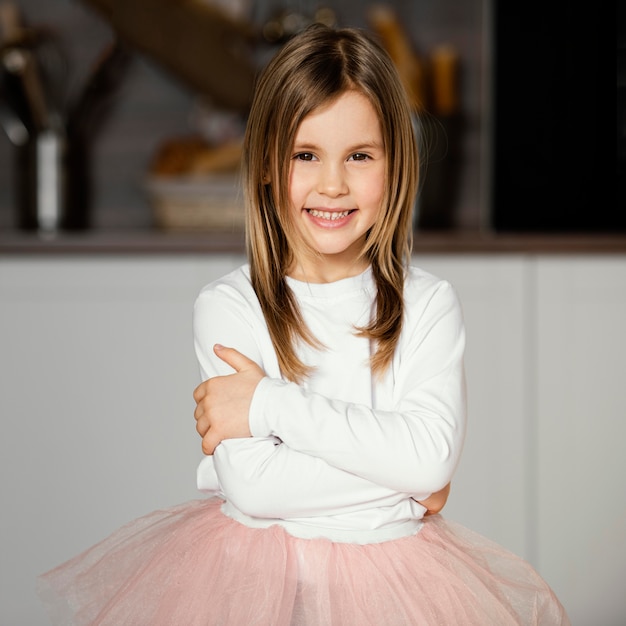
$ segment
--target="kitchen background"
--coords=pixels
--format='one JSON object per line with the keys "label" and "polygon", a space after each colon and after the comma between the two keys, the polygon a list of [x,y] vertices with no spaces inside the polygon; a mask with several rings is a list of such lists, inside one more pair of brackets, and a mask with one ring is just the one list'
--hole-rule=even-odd
{"label": "kitchen background", "polygon": [[[618,64],[617,144],[618,194],[613,200],[603,196],[614,184],[612,158],[605,141],[614,133],[611,117],[602,114],[603,97],[612,98],[612,83],[594,68],[613,59],[612,38],[606,35],[606,15],[595,5],[584,15],[558,2],[544,6],[539,20],[531,7],[507,7],[493,0],[394,2],[383,3],[295,1],[226,2],[224,11],[241,26],[221,25],[216,31],[199,7],[217,5],[209,0],[196,0],[195,10],[175,9],[167,1],[119,3],[109,0],[20,0],[18,26],[24,28],[27,51],[35,54],[44,94],[43,116],[55,127],[55,112],[61,112],[61,128],[68,147],[66,188],[61,199],[69,227],[89,226],[97,230],[145,230],[155,225],[169,229],[198,226],[181,219],[184,201],[194,191],[218,197],[226,192],[217,181],[205,186],[172,177],[172,160],[197,148],[199,140],[222,151],[209,157],[213,168],[233,161],[232,142],[241,135],[253,73],[268,59],[288,33],[313,19],[374,30],[393,54],[410,89],[417,92],[424,150],[423,186],[415,223],[422,230],[442,229],[460,231],[613,232],[626,230],[623,192],[625,113]],[[4,53],[0,118],[6,131],[0,143],[0,232],[31,224],[35,201],[34,120],[29,126],[31,140],[20,148],[15,112],[25,118],[17,92],[23,85],[10,47]],[[5,45],[11,38],[6,26],[12,23],[5,0],[2,14]],[[179,205],[178,214],[163,216],[164,200]],[[121,45],[114,47],[115,33],[121,34]]]}
{"label": "kitchen background", "polygon": [[[454,283],[463,302],[468,332],[467,365],[471,427],[445,515],[490,537],[532,562],[562,598],[575,626],[624,626],[626,611],[623,581],[626,576],[626,479],[623,360],[626,349],[626,268],[623,197],[599,199],[613,155],[596,147],[607,116],[592,114],[603,93],[595,66],[603,49],[594,33],[599,3],[580,14],[566,3],[544,3],[540,11],[528,4],[509,14],[494,0],[385,2],[393,17],[391,42],[409,44],[408,73],[425,67],[425,128],[432,143],[424,190],[417,207],[419,226],[414,262]],[[191,307],[201,286],[243,262],[243,251],[230,222],[186,232],[206,207],[210,190],[236,223],[240,217],[231,186],[242,122],[233,68],[213,58],[243,50],[228,37],[213,52],[196,54],[200,77],[189,70],[187,82],[171,70],[193,39],[177,40],[181,19],[159,22],[166,0],[117,0],[111,19],[121,28],[143,27],[151,33],[151,55],[129,46],[112,47],[114,29],[104,17],[111,0],[19,0],[23,24],[43,31],[48,68],[74,103],[97,68],[106,68],[104,98],[86,99],[91,139],[71,169],[91,176],[73,178],[73,193],[85,193],[85,179],[93,184],[92,193],[74,206],[91,227],[84,233],[25,232],[17,227],[34,198],[26,193],[18,203],[20,175],[32,171],[32,155],[18,150],[5,133],[0,135],[0,523],[0,626],[43,626],[47,623],[34,593],[35,575],[76,554],[133,517],[195,497],[195,467],[200,455],[193,424],[191,392],[199,377],[190,336]],[[246,17],[256,32],[281,40],[276,21],[280,9],[310,19],[318,2],[225,2],[226,9]],[[318,18],[372,29],[370,2],[329,1]],[[433,99],[434,66],[450,70],[452,96]],[[563,112],[563,95],[550,90],[550,83],[579,82],[586,80]],[[262,65],[277,47],[259,35],[251,59],[254,67]],[[210,102],[188,84],[208,80],[213,94],[230,106]],[[587,45],[559,49],[564,30]],[[188,179],[190,153],[202,175],[198,184]],[[618,173],[625,154],[618,107]],[[0,119],[16,140],[20,133],[2,108]],[[563,175],[556,171],[565,158],[572,168]],[[10,83],[3,82],[0,105],[5,103]],[[299,19],[277,20],[286,30]],[[530,237],[511,236],[516,231],[534,231]],[[16,166],[18,152],[30,167]],[[224,218],[211,204],[212,220]],[[568,136],[565,151],[553,147]],[[578,201],[592,210],[576,211]],[[220,37],[205,37],[207,47]]]}
{"label": "kitchen background", "polygon": [[[143,43],[151,25],[162,34],[162,52],[156,55],[139,52],[131,44],[127,59],[118,59],[109,64],[108,91],[100,87],[100,102],[90,104],[95,111],[85,115],[90,125],[88,155],[92,160],[87,171],[93,179],[93,193],[90,222],[95,229],[146,229],[155,223],[147,185],[151,166],[168,141],[196,135],[216,144],[240,132],[241,118],[234,107],[216,105],[214,99],[198,97],[196,89],[166,66],[179,54],[176,38],[168,39],[168,25],[160,23],[159,3],[136,3],[143,12],[144,24],[127,39]],[[434,58],[449,55],[451,72],[452,103],[444,113],[450,121],[448,166],[454,169],[455,184],[446,184],[446,189],[456,190],[450,201],[450,222],[462,229],[479,229],[485,218],[480,212],[483,177],[481,154],[482,129],[481,122],[484,104],[485,14],[481,0],[470,0],[460,3],[449,0],[442,2],[400,2],[387,4],[402,33],[425,74]],[[41,55],[49,54],[42,64],[51,65],[55,80],[63,79],[64,111],[79,108],[76,104],[113,40],[113,30],[96,8],[107,2],[22,0],[18,3],[25,25],[50,30],[55,40],[42,47]],[[252,22],[256,37],[250,60],[253,69],[263,64],[281,42],[270,43],[264,35],[282,10],[304,20],[315,18],[318,2],[269,2],[226,2],[229,11]],[[16,226],[17,187],[15,148],[5,136],[0,141],[0,161],[7,166],[0,168],[0,229]],[[326,19],[340,24],[372,28],[371,9],[359,1],[327,3]],[[209,60],[185,56],[185,66],[203,66],[206,75],[219,71]],[[439,119],[429,124],[440,136],[434,152],[442,154],[444,138],[438,129]],[[432,169],[434,181],[438,174],[440,157],[434,156]],[[429,76],[420,79],[424,93],[430,90]]]}

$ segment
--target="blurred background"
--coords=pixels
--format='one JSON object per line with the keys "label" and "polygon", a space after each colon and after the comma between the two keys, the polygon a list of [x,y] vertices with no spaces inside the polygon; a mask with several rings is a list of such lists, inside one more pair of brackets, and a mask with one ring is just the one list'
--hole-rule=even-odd
{"label": "blurred background", "polygon": [[[143,230],[156,226],[166,231],[235,228],[242,222],[232,182],[255,73],[292,33],[314,21],[368,28],[378,36],[396,61],[419,116],[424,170],[416,223],[421,230],[571,232],[623,232],[626,226],[622,186],[615,199],[603,196],[615,184],[605,139],[614,133],[604,98],[613,94],[613,84],[596,68],[613,58],[613,41],[606,31],[612,17],[594,6],[583,15],[559,1],[542,8],[540,20],[531,7],[507,7],[493,0],[395,2],[385,3],[252,0],[135,1],[99,0],[4,0],[0,29],[3,54],[0,119],[5,132],[0,140],[0,228],[26,230]],[[624,109],[622,91],[618,106],[618,169],[624,171]],[[223,208],[212,212],[211,199]],[[225,217],[224,202],[232,209]]]}
{"label": "blurred background", "polygon": [[[482,120],[485,92],[486,15],[481,0],[370,5],[359,2],[231,2],[145,2],[21,0],[12,37],[19,42],[11,52],[29,53],[34,69],[21,84],[5,62],[2,98],[5,127],[25,125],[28,131],[6,136],[0,143],[0,157],[5,165],[0,173],[0,227],[36,227],[34,200],[25,196],[37,165],[22,156],[45,130],[57,133],[63,143],[62,176],[67,176],[58,219],[64,230],[88,227],[99,229],[193,228],[184,221],[185,201],[195,191],[218,195],[226,173],[236,166],[236,146],[242,134],[255,73],[292,33],[314,21],[367,28],[377,33],[397,61],[407,88],[414,94],[416,113],[423,114],[424,145],[432,152],[432,192],[424,198],[422,214],[432,223],[476,230],[486,221],[481,208],[484,161],[481,156]],[[37,75],[41,97],[28,102],[29,89],[23,85]],[[177,203],[179,216],[159,213],[159,199]],[[30,169],[31,180],[25,181],[21,169]],[[432,207],[432,195],[439,195],[438,206]],[[440,182],[443,168],[447,168],[445,185]]]}
{"label": "blurred background", "polygon": [[[597,3],[580,12],[564,2],[513,5],[495,0],[422,0],[418,2],[191,0],[0,0],[0,422],[0,626],[43,626],[48,623],[34,593],[36,576],[104,537],[127,520],[195,497],[195,467],[201,455],[193,424],[191,391],[199,381],[191,334],[191,309],[200,287],[243,262],[243,208],[238,183],[241,142],[255,74],[292,34],[314,21],[369,29],[391,53],[413,101],[423,160],[421,189],[415,208],[414,262],[455,284],[463,303],[468,333],[469,435],[445,515],[491,538],[530,561],[551,584],[577,626],[624,626],[626,601],[621,588],[626,572],[626,463],[621,443],[626,438],[623,355],[626,351],[626,233],[624,179],[626,152],[626,36],[623,11],[609,14]],[[617,23],[617,126],[606,112],[613,95],[613,22]],[[616,180],[606,139],[616,135]]]}

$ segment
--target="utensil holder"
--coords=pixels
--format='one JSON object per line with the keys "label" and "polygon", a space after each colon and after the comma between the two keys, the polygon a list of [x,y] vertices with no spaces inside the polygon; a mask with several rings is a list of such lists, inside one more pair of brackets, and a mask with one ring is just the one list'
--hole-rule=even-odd
{"label": "utensil holder", "polygon": [[16,147],[16,161],[18,228],[27,231],[36,231],[43,235],[53,235],[61,231],[83,230],[89,227],[90,205],[90,187],[88,173],[88,154],[81,141],[69,139],[63,130],[46,129],[36,133],[32,133],[24,144]]}

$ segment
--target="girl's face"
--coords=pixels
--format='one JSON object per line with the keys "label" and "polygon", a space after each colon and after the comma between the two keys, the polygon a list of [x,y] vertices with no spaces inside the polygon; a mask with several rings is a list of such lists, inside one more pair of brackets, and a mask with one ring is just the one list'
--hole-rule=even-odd
{"label": "girl's face", "polygon": [[374,224],[380,212],[385,186],[386,160],[380,123],[373,107],[365,96],[355,91],[347,91],[329,104],[318,108],[304,118],[297,131],[290,163],[289,193],[291,218],[299,234],[310,249],[295,250],[295,263],[289,272],[292,277],[313,282],[330,282],[360,273],[368,262],[358,258],[368,231]]}

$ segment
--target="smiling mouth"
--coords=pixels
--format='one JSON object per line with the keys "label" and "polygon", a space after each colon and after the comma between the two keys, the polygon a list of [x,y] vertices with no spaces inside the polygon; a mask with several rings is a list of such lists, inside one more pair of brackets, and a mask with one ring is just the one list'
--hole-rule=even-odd
{"label": "smiling mouth", "polygon": [[307,212],[313,217],[333,221],[344,218],[351,214],[355,209],[353,209],[342,211],[325,211],[314,209],[307,209]]}

